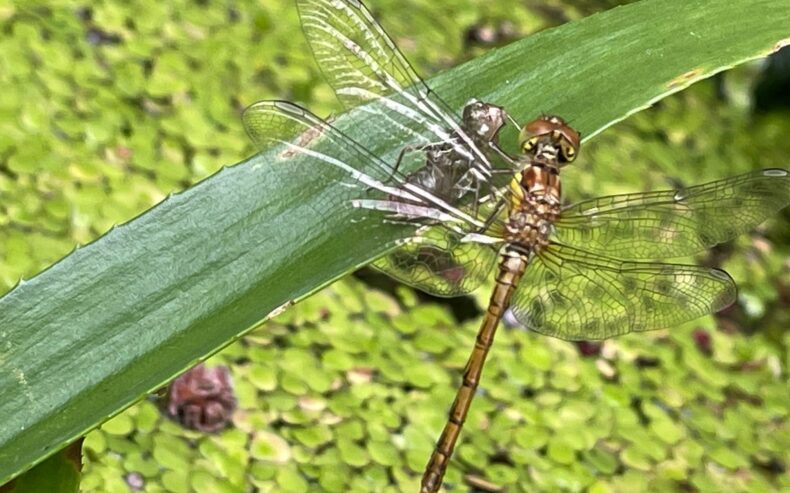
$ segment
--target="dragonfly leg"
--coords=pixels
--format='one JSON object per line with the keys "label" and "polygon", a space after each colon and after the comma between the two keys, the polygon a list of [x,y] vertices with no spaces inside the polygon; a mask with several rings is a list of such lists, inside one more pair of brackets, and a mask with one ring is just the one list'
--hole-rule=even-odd
{"label": "dragonfly leg", "polygon": [[[387,177],[382,183],[388,185],[392,183],[394,179],[397,174],[402,162],[404,157],[409,152],[421,151],[427,148],[427,146],[420,146],[408,145],[403,147],[400,151],[397,159],[391,171]],[[374,189],[367,187],[367,193]]]}
{"label": "dragonfly leg", "polygon": [[507,170],[502,170],[492,169],[492,173],[501,172],[505,172],[512,173],[512,172],[520,169],[521,165],[519,164],[519,160],[505,151],[495,142],[489,142],[489,146],[509,165],[511,169]]}
{"label": "dragonfly leg", "polygon": [[489,214],[485,222],[481,228],[476,232],[479,234],[484,234],[487,229],[492,225],[494,220],[499,216],[499,212],[505,204],[506,200],[506,196],[502,196],[504,197],[499,198],[494,207],[493,212]]}
{"label": "dragonfly leg", "polygon": [[477,218],[478,216],[480,201],[480,184],[481,180],[477,179],[477,186],[475,186],[474,208],[473,209],[474,217]]}
{"label": "dragonfly leg", "polygon": [[403,147],[400,151],[397,159],[391,173],[388,177],[384,182],[385,184],[389,184],[394,178],[398,172],[406,153],[418,151],[422,151],[426,150],[426,146],[420,146],[408,145]]}

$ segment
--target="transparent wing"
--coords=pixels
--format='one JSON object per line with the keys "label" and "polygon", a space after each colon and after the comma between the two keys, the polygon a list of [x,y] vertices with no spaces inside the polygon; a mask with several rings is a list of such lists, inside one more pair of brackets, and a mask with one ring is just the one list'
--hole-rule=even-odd
{"label": "transparent wing", "polygon": [[782,169],[766,169],[696,186],[676,190],[609,196],[581,202],[565,209],[557,222],[556,239],[561,243],[609,256],[632,259],[672,258],[693,254],[716,244],[733,238],[759,224],[790,203],[790,172]]}
{"label": "transparent wing", "polygon": [[359,188],[351,193],[351,205],[361,208],[388,212],[413,221],[420,226],[426,223],[418,220],[444,221],[462,236],[468,232],[479,230],[484,223],[472,216],[478,216],[478,211],[470,212],[469,208],[451,205],[416,183],[409,182],[405,177],[343,132],[298,105],[285,101],[260,101],[245,109],[242,118],[247,133],[261,151],[279,145],[285,146],[279,156],[283,159],[289,159],[297,155],[309,158],[343,172],[349,180],[343,181],[343,186],[348,189]]}
{"label": "transparent wing", "polygon": [[722,309],[736,301],[736,286],[726,271],[696,266],[645,262],[624,262],[583,252],[567,246],[552,244],[533,259],[519,285],[511,304],[514,315],[526,327],[537,332],[568,340],[589,340],[606,338],[622,334],[670,327]]}
{"label": "transparent wing", "polygon": [[361,2],[353,0],[297,0],[302,26],[317,61],[330,85],[346,108],[361,106],[376,100],[379,104],[364,107],[364,111],[370,111],[384,135],[413,146],[423,146],[456,140],[461,152],[468,152],[474,163],[484,172],[490,165],[488,159],[469,136],[460,128],[457,116],[429,88],[416,73],[394,43]]}
{"label": "transparent wing", "polygon": [[390,167],[355,141],[325,121],[298,105],[285,101],[260,101],[245,109],[242,118],[247,133],[258,149],[262,151],[281,145],[285,148],[278,156],[282,159],[289,159],[298,155],[305,156],[343,171],[356,182],[359,181],[374,189],[386,192],[394,187],[387,187],[383,182],[390,177]]}
{"label": "transparent wing", "polygon": [[377,260],[372,266],[400,281],[437,296],[452,297],[471,292],[490,276],[498,255],[498,250],[493,246],[470,242],[461,242],[457,235],[449,234],[442,228],[432,228],[424,235],[404,245],[396,251]]}
{"label": "transparent wing", "polygon": [[303,28],[317,62],[342,103],[348,108],[360,106],[380,97],[409,90],[418,99],[430,93],[430,89],[417,74],[387,34],[361,2],[352,0],[296,0]]}
{"label": "transparent wing", "polygon": [[333,208],[355,207],[383,215],[382,224],[404,224],[414,227],[403,245],[395,252],[376,262],[375,266],[396,278],[427,292],[441,296],[454,296],[468,292],[475,288],[489,272],[497,253],[488,245],[461,241],[469,232],[478,230],[483,225],[463,210],[452,206],[412,183],[408,183],[385,163],[338,129],[304,109],[292,103],[280,101],[261,101],[247,108],[243,115],[243,122],[253,142],[262,150],[282,146],[279,158],[289,160],[297,156],[328,165],[331,170],[339,171],[338,184],[322,207],[322,211],[331,213]]}

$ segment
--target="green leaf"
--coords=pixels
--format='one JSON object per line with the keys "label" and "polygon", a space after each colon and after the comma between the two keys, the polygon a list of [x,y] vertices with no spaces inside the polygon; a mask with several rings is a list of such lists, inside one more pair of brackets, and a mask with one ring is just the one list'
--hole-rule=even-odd
{"label": "green leaf", "polygon": [[550,440],[548,444],[547,456],[557,463],[568,465],[574,462],[576,458],[574,449],[564,443],[553,440]]}
{"label": "green leaf", "polygon": [[0,485],[0,492],[5,493],[75,493],[79,491],[82,463],[82,445],[83,439],[80,438],[21,476],[4,485]]}
{"label": "green leaf", "polygon": [[614,473],[618,464],[617,458],[607,451],[597,448],[596,448],[582,454],[583,458],[592,465],[599,471],[607,475]]}
{"label": "green leaf", "polygon": [[645,471],[651,470],[651,462],[648,456],[635,447],[632,446],[627,448],[622,452],[621,457],[622,462],[627,466],[634,469]]}
{"label": "green leaf", "polygon": [[728,447],[720,446],[710,451],[708,455],[712,459],[723,466],[731,469],[735,469],[749,466],[749,461],[740,455],[737,450]]}
{"label": "green leaf", "polygon": [[658,439],[667,444],[676,444],[684,435],[684,428],[673,421],[667,418],[662,419],[656,419],[651,422],[649,428]]}
{"label": "green leaf", "polygon": [[[215,352],[278,309],[304,297],[384,252],[386,240],[396,239],[396,230],[387,239],[370,234],[371,222],[351,223],[347,212],[321,209],[335,186],[317,165],[269,166],[271,154],[262,154],[222,171],[72,254],[0,299],[0,452],[0,484],[30,467],[208,355]],[[471,96],[503,105],[521,122],[542,112],[554,112],[570,120],[587,138],[666,95],[731,66],[772,53],[789,34],[790,5],[784,0],[718,2],[714,0],[647,1],[616,9],[521,40],[431,79],[431,85],[456,109]],[[364,112],[353,112],[338,119],[336,124],[369,145],[373,152],[391,159],[403,144],[385,140]],[[355,465],[367,462],[365,452],[349,442],[340,452]],[[151,87],[171,90],[179,83],[163,74]],[[171,54],[156,69],[182,64]]]}

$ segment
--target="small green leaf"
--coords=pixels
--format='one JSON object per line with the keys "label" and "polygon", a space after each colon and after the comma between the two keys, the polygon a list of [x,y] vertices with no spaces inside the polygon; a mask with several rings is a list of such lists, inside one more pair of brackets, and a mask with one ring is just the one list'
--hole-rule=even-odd
{"label": "small green leaf", "polygon": [[288,442],[278,435],[268,432],[260,431],[255,433],[250,449],[252,457],[259,461],[263,461],[278,464],[287,463],[291,457],[291,453]]}
{"label": "small green leaf", "polygon": [[684,435],[684,428],[667,418],[662,418],[660,419],[654,419],[650,424],[650,429],[657,438],[667,444],[676,444]]}
{"label": "small green leaf", "polygon": [[390,442],[384,441],[369,441],[367,444],[367,448],[370,455],[371,459],[379,464],[386,466],[392,466],[400,462],[400,458],[399,453],[395,447]]}
{"label": "small green leaf", "polygon": [[362,467],[369,463],[370,459],[366,451],[361,447],[352,441],[340,436],[337,440],[337,446],[340,452],[340,455],[343,461],[347,464],[354,467]]}
{"label": "small green leaf", "polygon": [[570,464],[574,462],[576,457],[574,449],[562,442],[555,440],[550,440],[548,445],[547,456],[559,464]]}
{"label": "small green leaf", "polygon": [[596,448],[584,453],[583,451],[582,456],[585,460],[593,465],[596,469],[605,474],[611,474],[618,468],[618,462],[616,457],[612,454],[600,449]]}
{"label": "small green leaf", "polygon": [[708,456],[715,461],[725,467],[731,469],[735,469],[749,466],[749,461],[740,455],[737,451],[730,447],[719,446],[708,452]]}
{"label": "small green leaf", "polygon": [[646,471],[650,470],[652,466],[651,460],[637,448],[633,446],[630,446],[623,451],[621,455],[621,459],[624,464],[631,468]]}
{"label": "small green leaf", "polygon": [[326,426],[312,426],[314,427],[303,428],[294,430],[293,433],[294,437],[301,443],[310,448],[316,448],[326,443],[330,442],[333,438],[333,432]]}

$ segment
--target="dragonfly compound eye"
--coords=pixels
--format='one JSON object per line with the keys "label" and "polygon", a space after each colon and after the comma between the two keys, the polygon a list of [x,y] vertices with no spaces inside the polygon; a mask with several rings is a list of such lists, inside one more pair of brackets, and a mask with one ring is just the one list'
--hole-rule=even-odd
{"label": "dragonfly compound eye", "polygon": [[561,147],[561,156],[565,162],[570,162],[574,161],[577,155],[575,147],[566,142],[562,142]]}
{"label": "dragonfly compound eye", "polygon": [[[567,126],[564,121],[559,117],[546,115],[527,123],[521,130],[519,137],[519,142],[521,147],[524,152],[528,152],[535,149],[541,140],[557,147],[563,147],[566,143],[571,147],[579,147],[574,143],[578,142],[578,134]],[[566,157],[564,148],[561,150],[564,158]]]}

